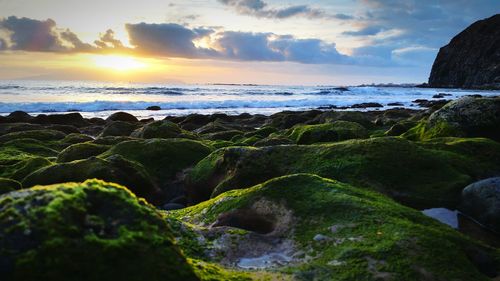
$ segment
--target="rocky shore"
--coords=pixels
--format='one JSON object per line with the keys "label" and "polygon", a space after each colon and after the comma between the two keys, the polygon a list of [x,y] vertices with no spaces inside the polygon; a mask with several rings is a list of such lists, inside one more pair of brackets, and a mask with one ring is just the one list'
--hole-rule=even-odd
{"label": "rocky shore", "polygon": [[269,116],[244,114],[233,116],[222,114],[167,117],[162,120],[140,120],[126,112],[118,112],[106,118],[84,118],[78,113],[31,116],[23,111],[0,117],[0,275],[3,280],[67,280],[67,276],[73,276],[72,280],[490,280],[500,275],[500,250],[495,242],[459,231],[423,214],[420,210],[432,208],[455,210],[484,228],[495,241],[500,231],[500,98],[466,97],[454,101],[432,103],[427,110],[394,109],[362,112],[325,109],[299,112],[282,112]]}

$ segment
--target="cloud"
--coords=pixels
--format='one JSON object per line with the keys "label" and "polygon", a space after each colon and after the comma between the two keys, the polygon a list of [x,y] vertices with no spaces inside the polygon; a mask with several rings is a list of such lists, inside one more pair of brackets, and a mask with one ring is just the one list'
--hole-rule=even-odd
{"label": "cloud", "polygon": [[283,19],[299,16],[311,19],[324,18],[334,18],[342,20],[348,20],[354,17],[344,14],[337,14],[331,15],[326,13],[322,10],[313,8],[307,5],[295,5],[282,8],[269,8],[267,3],[261,0],[218,0],[219,2],[236,10],[240,14],[258,17],[258,18]]}
{"label": "cloud", "polygon": [[211,49],[199,48],[195,46],[194,41],[211,34],[214,30],[200,28],[190,29],[181,25],[172,23],[157,24],[138,23],[140,24],[126,24],[125,26],[129,35],[130,43],[134,46],[136,51],[147,54],[162,55],[176,57],[193,58],[204,57],[215,52]]}
{"label": "cloud", "polygon": [[491,16],[493,12],[500,10],[500,2],[496,0],[480,0],[474,1],[458,0],[358,0],[359,4],[355,24],[362,27],[361,29],[343,32],[342,35],[361,39],[363,46],[353,50],[353,54],[365,63],[369,62],[384,65],[431,65],[435,58],[436,50],[448,43],[450,39],[472,23],[480,19]]}
{"label": "cloud", "polygon": [[37,52],[71,53],[84,52],[100,52],[105,49],[122,50],[126,49],[120,41],[114,38],[114,34],[112,30],[107,30],[105,34],[100,37],[100,39],[95,41],[93,45],[81,41],[77,35],[69,29],[62,29],[58,28],[55,21],[51,19],[43,20],[39,20],[27,18],[20,18],[13,16],[6,18],[0,18],[0,50],[5,50]]}
{"label": "cloud", "polygon": [[356,36],[366,36],[375,35],[383,31],[384,29],[380,26],[376,26],[370,25],[372,26],[367,26],[363,28],[356,31],[347,31],[342,33],[343,35]]}
{"label": "cloud", "polygon": [[109,29],[103,34],[101,34],[99,39],[94,41],[94,44],[99,47],[103,49],[111,48],[118,49],[123,49],[124,47],[121,41],[115,38],[114,35],[114,31],[110,29]]}
{"label": "cloud", "polygon": [[[63,51],[67,49],[63,44],[55,30],[56,24],[53,20],[49,19],[42,21],[26,18],[18,18],[14,16],[11,16],[0,20],[0,29],[9,35],[10,46],[9,49],[14,50],[30,51],[51,52]],[[8,41],[4,38],[1,38],[5,41]]]}

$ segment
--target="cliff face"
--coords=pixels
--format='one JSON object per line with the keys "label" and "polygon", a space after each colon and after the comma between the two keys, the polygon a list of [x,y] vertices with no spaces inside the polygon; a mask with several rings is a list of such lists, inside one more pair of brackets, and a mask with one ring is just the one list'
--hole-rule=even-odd
{"label": "cliff face", "polygon": [[495,88],[500,89],[500,13],[489,18],[475,22],[452,39],[449,44],[441,48],[433,65],[429,79],[429,86],[434,87],[469,88]]}

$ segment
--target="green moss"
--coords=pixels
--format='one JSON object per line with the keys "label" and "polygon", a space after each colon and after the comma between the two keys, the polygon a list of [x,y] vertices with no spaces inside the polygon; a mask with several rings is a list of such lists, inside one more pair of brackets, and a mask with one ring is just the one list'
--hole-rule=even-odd
{"label": "green moss", "polygon": [[403,134],[402,133],[402,137],[412,140],[417,141],[422,141],[429,140],[434,138],[447,137],[453,136],[458,137],[465,136],[465,133],[456,127],[449,123],[445,122],[440,122],[430,125],[426,120],[421,121],[416,125]]}
{"label": "green moss", "polygon": [[162,121],[157,121],[147,124],[135,131],[131,136],[141,138],[147,139],[158,138],[170,139],[168,138],[180,138],[197,139],[196,135],[188,131],[182,129],[176,124],[170,121],[166,120],[160,120]]}
{"label": "green moss", "polygon": [[149,175],[142,165],[125,159],[119,155],[111,155],[105,159],[93,157],[83,160],[79,160],[66,163],[62,163],[51,165],[35,171],[22,180],[23,187],[30,187],[36,185],[43,185],[70,182],[79,182],[94,178],[125,185],[137,195],[145,198],[150,202],[156,204],[160,203],[161,198],[158,198],[159,190],[151,181]]}
{"label": "green moss", "polygon": [[[333,178],[362,187],[367,187],[382,192],[407,204],[430,206],[455,206],[459,197],[461,189],[473,181],[500,171],[500,162],[494,157],[488,158],[480,154],[464,152],[458,149],[444,149],[435,144],[431,146],[427,143],[412,142],[401,138],[387,137],[364,140],[353,140],[332,144],[301,146],[279,146],[259,148],[228,148],[220,149],[198,163],[188,176],[188,191],[195,202],[206,199],[207,194],[217,195],[229,189],[246,188],[277,176],[303,172],[317,174],[324,177]],[[468,143],[482,142],[483,151],[488,151],[492,155],[498,155],[500,149],[496,143],[471,139]]]}
{"label": "green moss", "polygon": [[5,178],[0,178],[0,195],[16,190],[21,189],[21,184],[17,181],[11,179]]}
{"label": "green moss", "polygon": [[42,141],[34,139],[26,138],[27,139],[18,139],[10,141],[4,143],[3,146],[28,154],[36,156],[47,157],[55,157],[59,152],[60,146],[58,142],[54,141]]}
{"label": "green moss", "polygon": [[101,156],[106,157],[109,155],[118,154],[132,161],[142,164],[153,178],[160,183],[173,180],[178,172],[193,165],[211,153],[212,148],[200,142],[186,139],[151,139],[147,140],[139,140],[122,142],[114,146],[108,151]]}
{"label": "green moss", "polygon": [[216,140],[224,140],[228,141],[229,140],[234,141],[241,138],[243,134],[243,132],[238,130],[224,130],[226,131],[222,131],[216,132],[203,134],[202,137],[203,139]]}
{"label": "green moss", "polygon": [[244,136],[245,137],[250,137],[257,136],[261,138],[264,138],[268,136],[273,133],[277,132],[278,131],[275,127],[269,126],[265,126],[263,127],[258,129],[254,131],[245,133]]}
{"label": "green moss", "polygon": [[0,197],[0,236],[3,240],[0,244],[0,253],[2,264],[0,271],[5,280],[170,280],[198,280],[192,267],[175,244],[169,227],[153,207],[138,199],[123,187],[117,185],[95,180],[90,180],[80,184],[70,183],[28,189],[21,192],[14,192]]}
{"label": "green moss", "polygon": [[87,135],[75,133],[70,133],[72,134],[68,134],[65,138],[61,140],[61,143],[67,146],[74,144],[88,142],[88,141],[92,141],[95,140],[91,137]]}
{"label": "green moss", "polygon": [[21,139],[33,139],[41,141],[55,141],[59,140],[64,139],[66,135],[60,131],[52,130],[29,130],[27,131],[22,131],[9,133],[4,135],[0,136],[0,143],[4,143],[9,141]]}
{"label": "green moss", "polygon": [[365,128],[357,123],[346,121],[334,121],[336,122],[316,125],[298,125],[294,127],[289,135],[290,138],[295,140],[299,144],[309,144],[321,142],[332,142],[350,139],[356,139],[367,138],[368,134]]}
{"label": "green moss", "polygon": [[57,158],[57,162],[71,162],[71,161],[84,159],[101,154],[108,150],[111,146],[104,145],[100,145],[89,142],[80,143],[74,144],[66,148],[60,152]]}
{"label": "green moss", "polygon": [[[276,267],[271,270],[293,275],[295,280],[376,280],[382,276],[395,280],[425,280],[430,276],[437,280],[489,280],[478,269],[476,260],[469,258],[469,252],[473,249],[480,252],[494,263],[496,270],[500,269],[500,257],[498,251],[469,240],[456,231],[429,218],[414,210],[400,205],[382,195],[335,181],[312,175],[301,174],[277,178],[256,186],[245,189],[228,191],[213,199],[185,209],[168,212],[169,216],[182,220],[188,224],[202,225],[211,225],[221,218],[238,210],[252,210],[274,220],[277,234],[268,234],[266,239],[275,239],[273,243],[290,239],[294,246],[291,250],[296,253],[291,264]],[[291,213],[292,220],[282,220],[284,214],[283,208]],[[244,239],[234,245],[226,245],[227,249],[223,250],[230,252],[232,247],[239,248],[238,243],[246,243]],[[206,231],[206,237],[213,236],[214,229]],[[325,238],[321,240],[312,239],[320,233]],[[255,238],[249,238],[251,243],[256,243]],[[266,202],[264,206],[258,202]]]}
{"label": "green moss", "polygon": [[105,126],[100,135],[100,137],[117,136],[130,136],[134,130],[138,129],[138,125],[134,123],[132,123],[121,121],[114,121]]}

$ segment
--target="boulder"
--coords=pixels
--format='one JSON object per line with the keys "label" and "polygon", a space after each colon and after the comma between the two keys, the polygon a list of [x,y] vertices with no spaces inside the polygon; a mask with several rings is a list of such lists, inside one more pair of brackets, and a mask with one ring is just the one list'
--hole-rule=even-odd
{"label": "boulder", "polygon": [[313,125],[298,125],[294,127],[289,135],[290,138],[295,140],[297,144],[309,144],[323,142],[333,142],[351,139],[360,139],[367,138],[368,134],[365,128],[358,123],[346,121],[336,121],[332,123]]}
{"label": "boulder", "polygon": [[464,188],[462,192],[462,202],[460,208],[462,212],[489,228],[499,233],[500,233],[500,177],[494,177],[475,182]]}
{"label": "boulder", "polygon": [[423,122],[408,132],[406,136],[412,139],[416,139],[425,140],[440,137],[456,136],[457,137],[485,137],[500,141],[500,130],[498,130],[498,124],[500,124],[500,98],[480,98],[466,97],[450,102],[440,109],[431,114],[427,122]]}
{"label": "boulder", "polygon": [[83,160],[79,160],[71,162],[55,164],[38,170],[30,174],[22,181],[23,187],[30,187],[36,185],[43,185],[70,182],[79,182],[94,178],[125,185],[138,196],[143,197],[153,204],[157,204],[161,203],[160,192],[158,188],[151,182],[150,177],[142,165],[128,160],[118,155],[111,155],[105,159],[93,157]]}
{"label": "boulder", "polygon": [[18,190],[22,188],[21,184],[17,181],[11,179],[5,178],[1,178],[0,176],[0,195],[13,191]]}
{"label": "boulder", "polygon": [[162,138],[166,139],[171,138],[189,138],[193,139],[197,137],[190,132],[182,129],[176,124],[170,121],[164,120],[160,120],[162,121],[157,121],[147,124],[140,128],[134,131],[131,135],[133,137],[148,139],[157,138]]}
{"label": "boulder", "polygon": [[429,79],[429,87],[435,87],[460,88],[500,88],[500,69],[498,65],[500,61],[500,13],[489,18],[475,22],[453,38],[447,45],[441,48],[434,62]]}
{"label": "boulder", "polygon": [[57,157],[57,162],[61,163],[64,162],[70,162],[76,160],[86,159],[103,153],[108,150],[111,146],[95,144],[90,142],[85,142],[83,143],[79,143],[71,145],[66,148],[59,153]]}
{"label": "boulder", "polygon": [[138,125],[133,123],[122,121],[110,121],[104,128],[99,136],[101,137],[114,136],[129,136],[137,129]]}
{"label": "boulder", "polygon": [[129,280],[133,281],[146,280],[156,281],[199,280],[194,271],[175,243],[171,229],[164,219],[152,206],[137,198],[124,187],[118,185],[97,180],[89,180],[82,183],[66,183],[27,189],[16,191],[0,196],[0,214],[10,214],[0,216],[0,274],[3,280]]}
{"label": "boulder", "polygon": [[[276,278],[271,280],[483,280],[496,276],[500,269],[500,255],[496,249],[487,247],[464,236],[445,225],[434,220],[413,209],[401,206],[383,195],[333,180],[309,174],[295,174],[273,179],[242,190],[231,190],[203,203],[179,210],[170,211],[166,214],[185,223],[180,226],[179,245],[192,255],[198,254],[210,260],[216,260],[223,265],[234,266],[243,270],[256,269],[260,272],[264,271],[291,274],[285,278]],[[452,260],[453,266],[440,266]],[[202,250],[194,252],[193,248]]]}
{"label": "boulder", "polygon": [[375,190],[388,195],[402,203],[412,206],[437,207],[449,206],[454,208],[458,204],[463,187],[479,178],[500,172],[500,143],[485,139],[442,139],[436,142],[420,144],[397,137],[381,137],[362,140],[350,140],[336,143],[305,146],[287,145],[256,148],[250,147],[230,147],[217,150],[199,162],[188,174],[186,184],[191,203],[197,203],[231,189],[246,188],[275,177],[295,173],[314,173],[324,177],[337,179],[347,183]]}
{"label": "boulder", "polygon": [[128,113],[124,112],[118,112],[111,114],[106,120],[107,122],[114,121],[130,122],[134,123],[135,122],[139,122],[139,120],[134,116]]}

